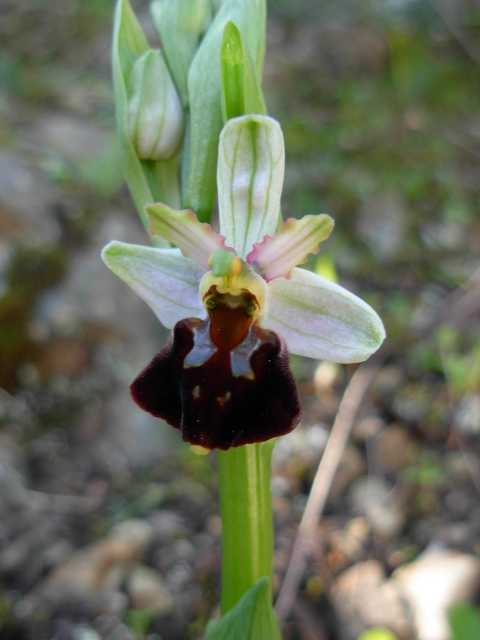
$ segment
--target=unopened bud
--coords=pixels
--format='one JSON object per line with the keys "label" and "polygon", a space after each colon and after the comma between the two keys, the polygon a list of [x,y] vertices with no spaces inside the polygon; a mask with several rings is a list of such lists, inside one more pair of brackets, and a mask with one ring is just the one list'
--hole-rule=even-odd
{"label": "unopened bud", "polygon": [[131,73],[129,84],[128,127],[129,136],[140,159],[165,160],[173,156],[179,148],[184,129],[184,115],[181,103],[173,81],[170,75],[161,51],[151,50],[141,56],[135,63]]}

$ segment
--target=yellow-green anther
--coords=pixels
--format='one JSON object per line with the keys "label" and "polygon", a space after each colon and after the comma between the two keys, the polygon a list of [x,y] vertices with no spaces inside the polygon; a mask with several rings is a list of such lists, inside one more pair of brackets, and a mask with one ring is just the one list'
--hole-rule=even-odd
{"label": "yellow-green anther", "polygon": [[178,152],[183,135],[184,127],[184,114],[180,100],[174,84],[167,68],[162,52],[157,50],[148,50],[134,64],[129,80],[128,93],[128,132],[139,158],[153,160],[165,160],[172,157]]}
{"label": "yellow-green anther", "polygon": [[241,268],[241,260],[233,251],[221,249],[214,252],[209,260],[209,267],[213,274],[218,277],[225,276],[230,276],[239,275]]}

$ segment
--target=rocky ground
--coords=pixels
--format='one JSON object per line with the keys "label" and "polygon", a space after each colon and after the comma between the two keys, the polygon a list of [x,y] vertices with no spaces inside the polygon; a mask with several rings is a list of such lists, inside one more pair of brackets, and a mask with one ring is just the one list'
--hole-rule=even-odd
{"label": "rocky ground", "polygon": [[[381,368],[361,406],[318,530],[314,553],[283,635],[287,640],[355,640],[366,627],[386,626],[401,640],[450,640],[444,612],[459,598],[476,601],[480,579],[480,344],[479,340],[480,158],[478,3],[459,1],[456,14],[446,13],[438,2],[277,2],[271,2],[264,87],[271,114],[282,122],[287,146],[286,186],[282,206],[286,217],[326,211],[336,219],[336,227],[319,258],[306,265],[324,272],[336,269],[340,282],[369,301],[384,319],[389,337],[380,355]],[[0,556],[0,638],[7,640],[181,640],[201,638],[206,621],[219,613],[221,534],[215,454],[200,458],[190,453],[174,431],[140,411],[130,400],[127,385],[165,341],[167,335],[149,309],[101,264],[98,252],[111,239],[148,244],[123,183],[115,140],[109,57],[112,3],[108,0],[5,0],[0,7]],[[275,586],[282,584],[297,524],[352,368],[292,357],[305,413],[299,429],[275,444],[272,481],[276,535]],[[139,2],[138,12],[148,26],[147,2]]]}

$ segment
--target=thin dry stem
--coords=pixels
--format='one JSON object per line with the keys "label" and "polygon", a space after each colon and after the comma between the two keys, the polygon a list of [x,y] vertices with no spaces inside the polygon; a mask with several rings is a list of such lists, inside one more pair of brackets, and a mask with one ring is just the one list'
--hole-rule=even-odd
{"label": "thin dry stem", "polygon": [[284,622],[290,611],[294,602],[299,585],[305,570],[307,561],[319,522],[337,469],[351,430],[355,416],[365,393],[380,367],[369,364],[362,364],[353,375],[343,397],[337,414],[323,455],[315,476],[307,503],[296,536],[291,557],[283,583],[275,606],[275,610],[280,623]]}

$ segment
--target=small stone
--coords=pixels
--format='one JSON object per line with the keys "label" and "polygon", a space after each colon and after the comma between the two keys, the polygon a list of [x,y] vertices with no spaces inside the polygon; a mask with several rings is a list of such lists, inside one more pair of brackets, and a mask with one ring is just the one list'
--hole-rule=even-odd
{"label": "small stone", "polygon": [[385,579],[385,574],[381,563],[375,560],[358,563],[341,573],[335,581],[332,590],[333,601],[339,617],[347,629],[347,636],[357,637],[354,630],[358,628],[358,622],[365,628],[381,626],[389,628],[402,640],[412,638],[412,629],[408,617],[408,613],[402,599],[402,594],[398,587],[393,581]]}
{"label": "small stone", "polygon": [[463,397],[454,414],[454,419],[456,424],[461,432],[468,436],[478,436],[480,433],[480,395],[467,394]]}
{"label": "small stone", "polygon": [[188,562],[192,562],[195,557],[196,552],[194,546],[190,540],[186,539],[180,539],[175,542],[172,546],[172,552],[177,560],[184,560]]}
{"label": "small stone", "polygon": [[363,513],[372,528],[374,534],[386,540],[394,538],[401,530],[405,522],[405,510],[398,500],[392,486],[382,478],[377,476],[366,476],[358,479],[352,487],[350,494],[353,507]]}
{"label": "small stone", "polygon": [[361,558],[363,550],[362,545],[345,531],[338,530],[333,532],[330,537],[330,545],[332,549],[339,552],[352,561],[357,561]]}
{"label": "small stone", "polygon": [[127,583],[127,591],[130,597],[131,603],[131,607],[135,609],[147,609],[158,615],[166,613],[172,610],[174,604],[170,595],[164,586],[160,575],[154,570],[144,566],[140,565],[133,568],[129,575]]}
{"label": "small stone", "polygon": [[419,640],[450,640],[450,631],[447,619],[447,612],[456,602],[471,600],[480,584],[480,560],[476,557],[452,551],[446,551],[434,554],[422,556],[412,563],[403,566],[395,570],[393,577],[402,587],[410,602],[414,615]]}
{"label": "small stone", "polygon": [[369,525],[365,519],[361,517],[357,517],[350,520],[345,527],[345,531],[354,539],[358,542],[363,545],[367,539],[370,534],[371,530]]}
{"label": "small stone", "polygon": [[61,585],[70,586],[77,592],[90,591],[106,588],[114,588],[122,581],[122,572],[126,567],[139,561],[152,539],[153,527],[146,521],[138,519],[132,519],[115,526],[106,537],[74,553],[69,560],[50,575],[39,589],[44,591]]}
{"label": "small stone", "polygon": [[212,515],[207,518],[206,523],[206,527],[208,531],[216,536],[220,536],[222,529],[222,524],[221,517],[217,515]]}
{"label": "small stone", "polygon": [[353,481],[364,473],[366,469],[366,464],[364,458],[356,448],[347,448],[343,454],[338,468],[333,480],[329,495],[329,500],[334,501],[342,496]]}
{"label": "small stone", "polygon": [[340,365],[326,361],[322,361],[316,368],[313,379],[315,391],[320,398],[324,393],[332,391],[332,387],[341,375],[342,371]]}
{"label": "small stone", "polygon": [[149,515],[149,520],[153,527],[154,535],[156,542],[163,544],[169,543],[173,538],[187,535],[185,519],[175,512],[166,510],[158,510]]}
{"label": "small stone", "polygon": [[86,624],[82,624],[75,628],[74,635],[74,640],[101,640],[101,636],[93,628]]}

